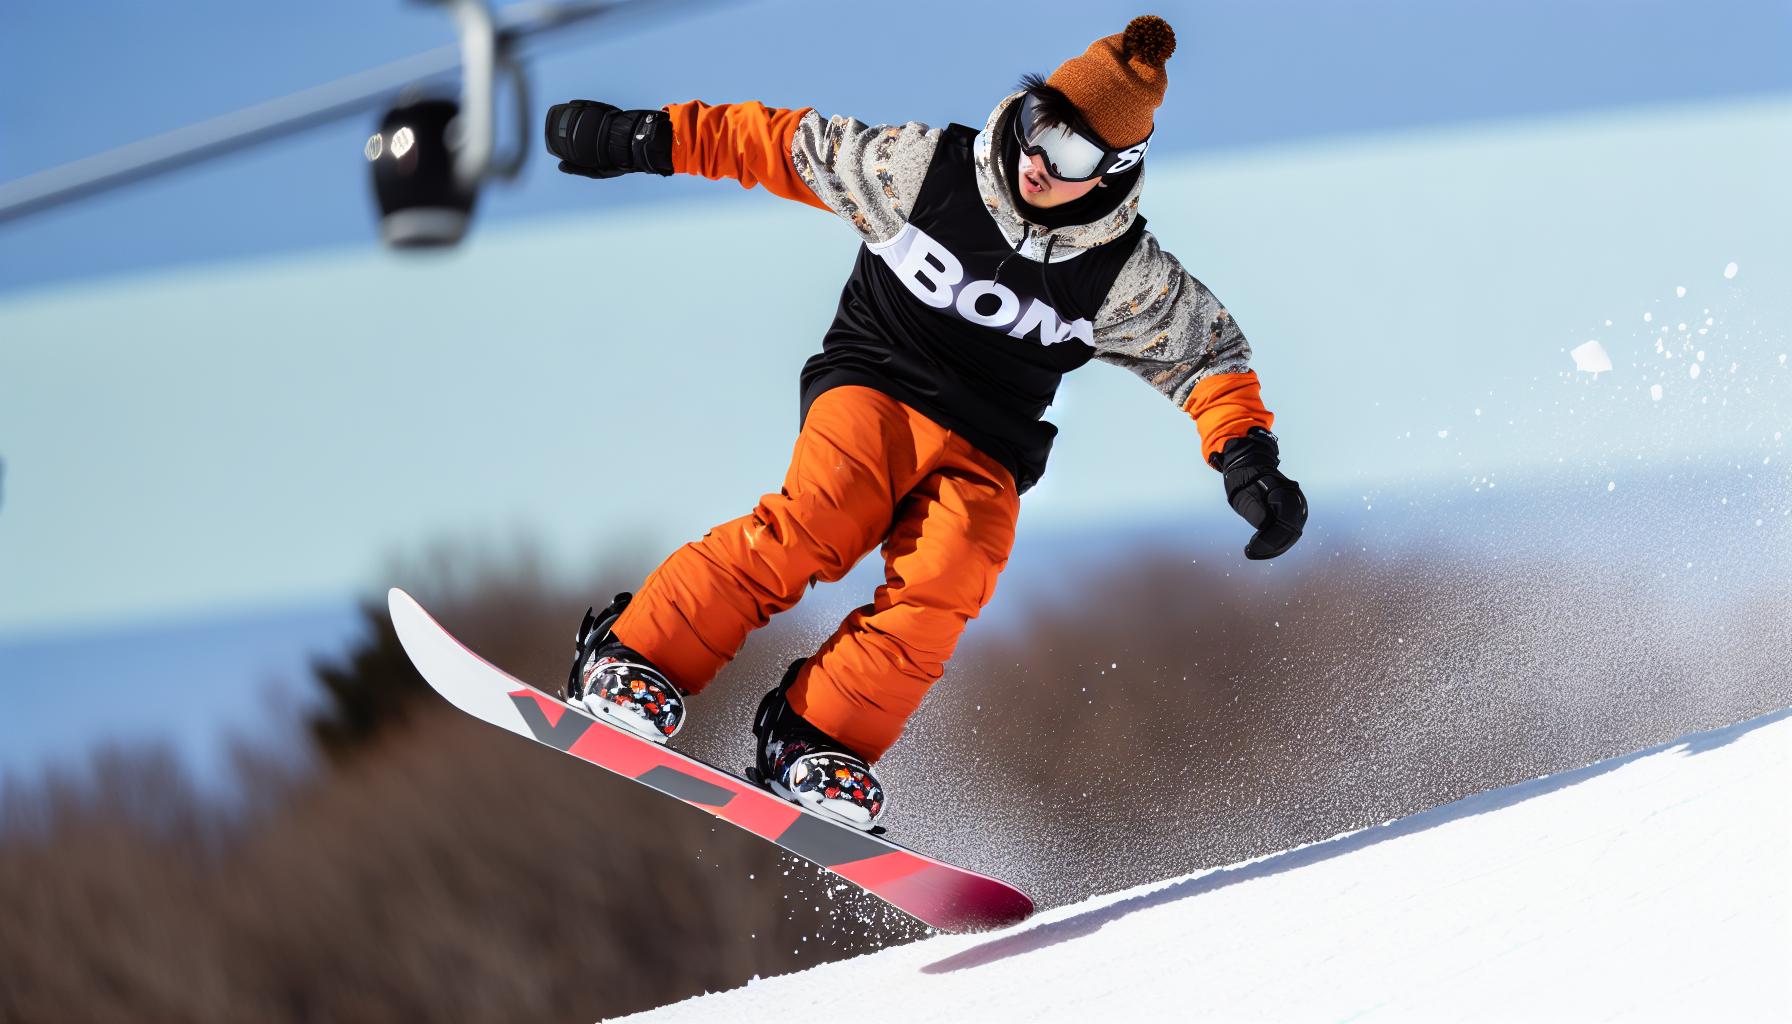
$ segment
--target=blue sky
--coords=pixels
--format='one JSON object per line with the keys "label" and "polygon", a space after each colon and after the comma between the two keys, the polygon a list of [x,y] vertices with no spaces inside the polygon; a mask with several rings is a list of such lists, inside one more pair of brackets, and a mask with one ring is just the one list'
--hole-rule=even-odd
{"label": "blue sky", "polygon": [[[881,121],[976,122],[1022,71],[1044,71],[1148,7],[1176,25],[1181,43],[1154,153],[1170,155],[1391,129],[1778,92],[1792,89],[1792,3],[1780,2],[1301,2],[1122,4],[1086,0],[1076,3],[878,3],[727,3],[622,32],[576,31],[545,46],[531,63],[539,105],[578,95],[645,107],[695,97],[715,102],[752,99]],[[3,0],[0,4],[0,178],[10,179],[451,42],[446,18],[426,4],[381,0],[123,0]],[[374,228],[359,147],[377,118],[371,113],[199,168],[0,227],[0,292],[98,274],[369,240]],[[487,191],[481,215],[489,220],[714,194],[707,182],[629,178],[594,189],[534,158],[521,183]]]}
{"label": "blue sky", "polygon": [[[0,228],[0,456],[8,461],[0,554],[0,768],[76,750],[99,735],[162,732],[193,746],[219,722],[248,723],[269,680],[303,678],[306,654],[349,627],[351,596],[390,580],[381,560],[432,540],[532,533],[559,563],[581,568],[623,539],[646,557],[740,511],[779,476],[795,424],[795,373],[824,330],[855,243],[823,214],[721,183],[636,176],[597,184],[534,161],[518,186],[488,190],[478,232],[458,252],[405,260],[377,249],[361,151],[373,114]],[[1792,11],[1787,3],[1158,4],[1181,36],[1144,205],[1154,231],[1232,307],[1253,341],[1292,472],[1312,484],[1325,516],[1358,515],[1421,477],[1433,498],[1540,473],[1561,459],[1601,471],[1587,494],[1549,499],[1586,517],[1674,460],[1733,449],[1779,462],[1792,411],[1783,365],[1792,283]],[[539,104],[580,95],[643,106],[694,97],[814,106],[867,119],[977,122],[1020,72],[1048,69],[1142,9],[1111,4],[1031,5],[881,4],[865,25],[902,27],[886,45],[845,6],[768,3],[724,6],[616,36],[569,36],[532,61]],[[405,3],[0,3],[0,177],[8,179],[440,45],[451,38],[438,11]],[[1050,474],[1026,500],[1022,532],[1113,529],[1155,516],[1234,548],[1243,538],[1177,411],[1122,374],[1098,365],[1070,377],[1051,418],[1064,429]],[[608,502],[600,478],[574,474],[593,420],[563,389],[578,371],[645,436],[613,470],[654,500]],[[127,648],[147,710],[73,720],[65,712]],[[649,295],[591,331],[584,306],[551,307],[538,295]],[[1592,339],[1609,348],[1619,373],[1577,376],[1566,349]],[[767,238],[747,252],[715,239]]]}
{"label": "blue sky", "polygon": [[[552,565],[582,567],[626,537],[644,560],[741,513],[780,479],[796,424],[796,373],[828,325],[858,238],[833,217],[805,206],[720,183],[705,198],[492,222],[452,253],[393,254],[371,242],[63,285],[0,300],[0,451],[8,465],[0,544],[0,637],[61,630],[118,617],[190,617],[341,595],[385,582],[383,557],[434,538],[523,532],[542,541]],[[1329,509],[1404,482],[1487,476],[1541,462],[1650,458],[1760,442],[1792,430],[1786,339],[1792,295],[1792,101],[1779,98],[1585,114],[1154,157],[1141,206],[1158,238],[1228,305],[1249,338],[1288,469]],[[1187,417],[1127,373],[1099,363],[1068,376],[1048,417],[1062,429],[1046,476],[1023,500],[1022,532],[1198,514],[1237,530]],[[1567,351],[1595,339],[1612,355],[1614,372],[1578,375]]]}

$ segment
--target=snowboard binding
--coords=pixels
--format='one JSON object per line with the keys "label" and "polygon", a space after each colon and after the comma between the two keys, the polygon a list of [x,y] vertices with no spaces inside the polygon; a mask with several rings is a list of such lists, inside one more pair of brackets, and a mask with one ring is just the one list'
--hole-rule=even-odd
{"label": "snowboard binding", "polygon": [[876,823],[889,803],[886,794],[865,760],[808,722],[788,704],[787,693],[807,659],[792,662],[778,686],[764,696],[755,717],[756,763],[746,774],[749,780],[786,800],[857,829],[878,835],[886,831]]}
{"label": "snowboard binding", "polygon": [[577,652],[562,699],[583,706],[598,718],[656,743],[666,743],[682,729],[686,708],[683,691],[670,682],[655,666],[613,636],[612,629],[633,596],[621,592],[601,614],[589,608],[576,634]]}

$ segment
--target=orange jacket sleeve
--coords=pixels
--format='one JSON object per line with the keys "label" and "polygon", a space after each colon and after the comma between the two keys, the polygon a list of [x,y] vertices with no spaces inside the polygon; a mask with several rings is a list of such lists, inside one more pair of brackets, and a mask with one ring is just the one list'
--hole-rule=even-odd
{"label": "orange jacket sleeve", "polygon": [[733,178],[749,189],[759,184],[775,195],[828,210],[798,175],[791,158],[792,142],[800,121],[812,108],[795,110],[768,108],[758,102],[716,105],[692,101],[663,107],[673,124],[674,136],[672,155],[674,172],[700,175],[710,179]]}
{"label": "orange jacket sleeve", "polygon": [[1202,455],[1205,461],[1222,450],[1227,440],[1243,436],[1252,426],[1260,426],[1267,430],[1272,428],[1275,416],[1262,405],[1259,380],[1253,370],[1242,373],[1224,373],[1211,375],[1198,382],[1183,407],[1195,421],[1203,442]]}

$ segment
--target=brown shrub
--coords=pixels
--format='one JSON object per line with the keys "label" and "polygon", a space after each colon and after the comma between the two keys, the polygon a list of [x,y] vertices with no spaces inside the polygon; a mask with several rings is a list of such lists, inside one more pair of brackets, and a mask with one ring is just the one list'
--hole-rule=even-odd
{"label": "brown shrub", "polygon": [[[336,701],[310,723],[330,766],[304,784],[278,772],[251,773],[255,813],[211,805],[191,788],[168,753],[106,754],[84,779],[53,777],[34,787],[9,786],[0,841],[0,1021],[589,1020],[626,1013],[871,949],[919,931],[912,921],[857,893],[836,892],[817,872],[762,840],[633,783],[462,715],[406,679],[410,669],[379,606],[370,606],[368,639],[341,664],[320,666]],[[512,578],[438,604],[442,617],[490,657],[539,681],[531,657],[560,671],[581,606],[539,583]]]}
{"label": "brown shrub", "polygon": [[[1706,606],[1649,585],[1652,573],[1616,565],[1477,560],[1431,550],[1377,557],[1320,551],[1277,568],[1243,572],[1236,561],[1155,548],[1061,589],[1075,598],[1036,603],[1018,628],[985,632],[966,645],[882,769],[895,796],[891,828],[931,852],[997,873],[1053,905],[1312,842],[1492,789],[1762,714],[1792,702],[1792,612],[1773,581]],[[983,798],[964,800],[961,780],[973,780]]]}

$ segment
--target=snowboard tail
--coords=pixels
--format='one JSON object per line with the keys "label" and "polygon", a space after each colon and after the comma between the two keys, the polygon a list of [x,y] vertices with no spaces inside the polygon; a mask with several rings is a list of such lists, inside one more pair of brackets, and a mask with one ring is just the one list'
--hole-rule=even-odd
{"label": "snowboard tail", "polygon": [[603,723],[586,713],[510,676],[459,643],[404,591],[392,588],[388,605],[400,641],[425,680],[453,705],[478,718],[627,777],[730,822],[828,870],[933,927],[954,932],[999,928],[1025,920],[1034,910],[1027,894],[1001,881],[907,849],[880,837],[834,822],[788,802],[731,773]]}

